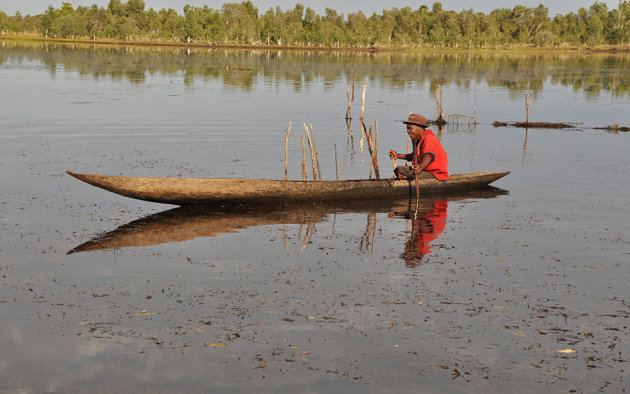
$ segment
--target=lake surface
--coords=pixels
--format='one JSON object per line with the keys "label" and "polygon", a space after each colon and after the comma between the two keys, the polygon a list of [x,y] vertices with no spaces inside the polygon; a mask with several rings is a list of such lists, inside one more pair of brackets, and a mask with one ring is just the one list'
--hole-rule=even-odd
{"label": "lake surface", "polygon": [[[485,52],[339,53],[163,49],[0,43],[0,331],[0,390],[34,392],[110,391],[315,392],[595,392],[618,392],[630,389],[630,287],[630,134],[594,129],[610,125],[630,126],[630,54]],[[512,170],[491,189],[469,194],[422,199],[417,221],[409,200],[219,209],[181,209],[124,198],[72,179],[64,171],[141,176],[283,178],[285,132],[290,122],[289,179],[301,179],[303,123],[313,127],[323,179],[357,179],[370,177],[369,155],[360,131],[361,94],[366,81],[365,124],[378,127],[381,176],[391,176],[387,149],[406,150],[405,120],[411,111],[436,118],[435,89],[441,87],[446,115],[478,116],[476,126],[456,117],[439,135],[449,155],[450,173]],[[532,91],[529,121],[571,122],[577,127],[559,130],[493,127],[493,121],[525,121],[525,91]],[[356,75],[357,85],[349,130],[345,120],[347,81]]]}

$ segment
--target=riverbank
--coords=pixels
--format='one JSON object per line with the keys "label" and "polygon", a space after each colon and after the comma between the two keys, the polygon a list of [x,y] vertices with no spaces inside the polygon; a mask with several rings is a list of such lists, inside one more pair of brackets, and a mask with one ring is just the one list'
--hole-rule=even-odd
{"label": "riverbank", "polygon": [[394,52],[424,50],[442,50],[451,52],[458,51],[511,51],[546,52],[550,51],[559,52],[569,51],[574,52],[621,53],[630,53],[630,45],[573,46],[569,45],[538,47],[530,45],[525,45],[474,47],[461,47],[457,48],[434,46],[380,46],[362,47],[340,46],[315,46],[244,44],[197,42],[138,40],[92,39],[86,37],[74,39],[44,37],[37,35],[23,34],[21,35],[4,35],[0,37],[0,41],[36,42],[59,44],[79,44],[113,46],[162,47],[170,48],[219,49],[268,50],[313,51],[329,52],[334,51],[363,52]]}

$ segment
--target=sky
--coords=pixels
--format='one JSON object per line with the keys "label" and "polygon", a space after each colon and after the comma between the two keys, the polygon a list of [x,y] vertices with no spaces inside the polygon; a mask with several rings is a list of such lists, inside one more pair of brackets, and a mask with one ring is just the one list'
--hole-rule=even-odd
{"label": "sky", "polygon": [[[374,0],[251,0],[261,14],[269,9],[278,6],[284,11],[294,8],[295,4],[300,3],[315,10],[318,14],[323,15],[326,8],[331,8],[345,14],[361,10],[369,17],[374,11],[379,14],[385,9],[409,7],[416,10],[423,4],[431,8],[434,1],[388,0],[390,1]],[[487,13],[496,8],[512,8],[516,5],[523,5],[529,7],[535,7],[542,3],[547,6],[551,17],[558,13],[565,14],[572,11],[576,11],[581,7],[589,8],[596,0],[480,0],[476,1],[466,0],[442,0],[443,9],[459,11],[472,8],[474,11]],[[14,15],[18,11],[24,16],[28,14],[32,15],[41,14],[51,5],[56,8],[60,8],[63,2],[67,2],[76,7],[80,5],[89,6],[95,4],[106,7],[110,0],[0,0],[0,10],[9,15]],[[145,0],[145,10],[152,8],[158,10],[165,8],[174,8],[179,14],[183,14],[183,7],[187,4],[194,6],[206,6],[218,10],[224,3],[235,2],[241,3],[244,0]],[[610,9],[617,8],[618,0],[599,1],[606,3]],[[122,0],[123,4],[128,0]]]}

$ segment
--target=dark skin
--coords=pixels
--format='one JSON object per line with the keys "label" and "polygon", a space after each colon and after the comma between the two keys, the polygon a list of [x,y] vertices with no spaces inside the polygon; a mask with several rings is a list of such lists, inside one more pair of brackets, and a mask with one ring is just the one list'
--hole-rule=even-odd
{"label": "dark skin", "polygon": [[[407,132],[410,138],[415,141],[420,141],[424,134],[425,128],[421,126],[413,124],[407,124]],[[418,164],[413,165],[412,170],[415,175],[419,174],[431,163],[433,159],[430,155],[425,155]],[[395,159],[405,159],[405,154],[399,154],[394,150],[390,150],[389,153],[390,158]],[[408,179],[402,174],[400,174],[400,179]]]}

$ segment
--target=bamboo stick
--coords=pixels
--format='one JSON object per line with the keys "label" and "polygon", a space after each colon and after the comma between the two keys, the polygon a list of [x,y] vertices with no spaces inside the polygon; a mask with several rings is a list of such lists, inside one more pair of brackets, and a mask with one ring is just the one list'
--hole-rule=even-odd
{"label": "bamboo stick", "polygon": [[301,139],[303,155],[302,166],[302,178],[303,182],[308,180],[308,175],[307,164],[305,146],[304,140],[304,136],[302,135],[301,134]]}
{"label": "bamboo stick", "polygon": [[287,130],[285,133],[285,169],[284,180],[286,181],[288,177],[288,143],[289,137],[291,130],[291,121]]}

